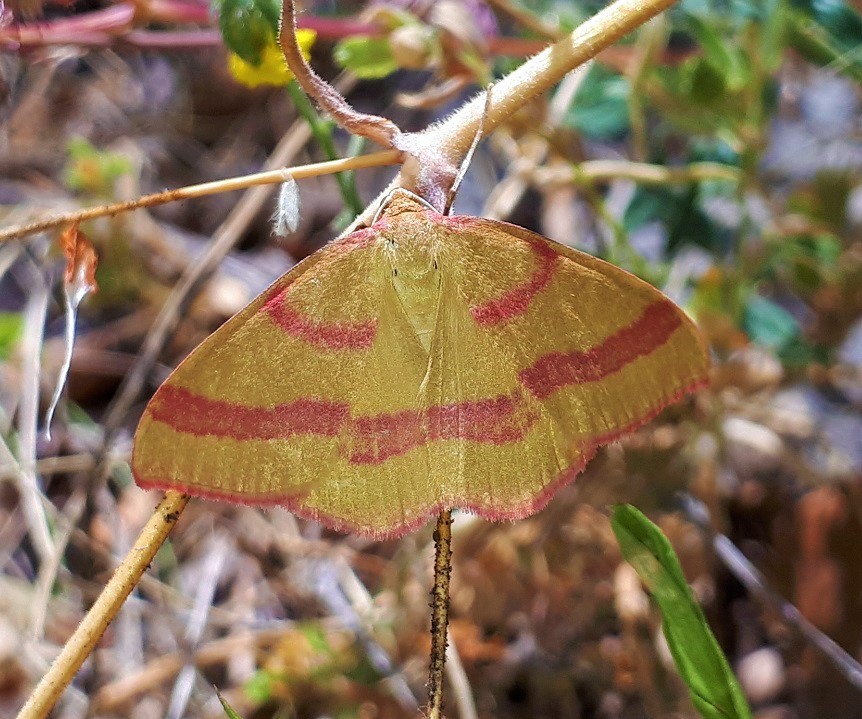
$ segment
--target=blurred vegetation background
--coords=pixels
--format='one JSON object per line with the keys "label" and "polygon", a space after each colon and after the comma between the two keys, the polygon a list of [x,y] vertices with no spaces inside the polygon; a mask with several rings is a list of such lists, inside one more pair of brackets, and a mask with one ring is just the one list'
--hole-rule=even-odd
{"label": "blurred vegetation background", "polygon": [[[659,614],[620,552],[609,523],[609,505],[624,500],[640,507],[665,530],[758,718],[858,717],[862,712],[862,679],[810,641],[821,631],[853,658],[862,652],[862,381],[862,95],[862,20],[856,0],[683,0],[543,98],[524,107],[480,147],[456,202],[455,212],[506,219],[610,260],[660,286],[696,318],[710,342],[715,363],[711,386],[604,452],[540,514],[513,524],[491,524],[461,514],[455,524],[451,634],[470,684],[448,690],[449,716],[624,718],[696,715],[661,637]],[[63,259],[55,232],[0,245],[0,715],[12,715],[96,595],[157,501],[134,487],[127,464],[136,421],[154,388],[194,346],[283,272],[337,234],[394,174],[385,168],[300,182],[302,212],[298,229],[284,238],[272,233],[273,190],[261,189],[184,202],[86,223],[83,228],[98,250],[98,292],[81,303],[66,393],[48,439],[42,421],[65,355]],[[223,717],[213,683],[244,717],[407,717],[424,701],[431,549],[428,527],[399,541],[377,543],[324,531],[287,513],[195,501],[61,704],[55,716]],[[278,6],[266,0],[62,0],[8,0],[0,12],[0,216],[5,227],[43,215],[254,171],[359,153],[365,148],[316,114],[271,54]],[[300,18],[313,65],[360,109],[392,117],[404,130],[422,129],[595,12],[602,4],[572,0],[394,0],[372,3],[307,2]],[[723,533],[813,627],[807,638],[786,611],[762,601],[736,577],[679,497],[683,492],[705,503],[712,530]]]}

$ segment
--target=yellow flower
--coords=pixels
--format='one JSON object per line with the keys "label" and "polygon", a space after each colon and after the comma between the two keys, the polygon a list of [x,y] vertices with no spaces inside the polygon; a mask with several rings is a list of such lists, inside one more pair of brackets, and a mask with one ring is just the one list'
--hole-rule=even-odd
{"label": "yellow flower", "polygon": [[[229,54],[229,70],[236,80],[252,89],[261,85],[278,86],[286,85],[294,76],[288,68],[281,50],[274,36],[272,42],[263,49],[261,61],[257,66],[247,62],[234,53]],[[316,38],[316,31],[309,29],[297,29],[297,40],[304,57],[309,58],[311,48]]]}

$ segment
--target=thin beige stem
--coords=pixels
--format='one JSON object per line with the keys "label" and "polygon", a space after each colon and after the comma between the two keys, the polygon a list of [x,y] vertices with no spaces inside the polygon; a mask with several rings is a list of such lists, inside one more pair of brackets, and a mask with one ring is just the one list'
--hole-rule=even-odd
{"label": "thin beige stem", "polygon": [[678,167],[670,167],[659,165],[618,160],[594,160],[584,162],[574,167],[539,168],[534,173],[534,181],[539,185],[582,183],[605,180],[628,179],[644,184],[658,185],[671,184],[682,184],[707,180],[716,180],[740,183],[743,178],[742,172],[737,168],[712,162],[700,162]]}
{"label": "thin beige stem", "polygon": [[442,510],[438,516],[434,536],[435,546],[434,583],[431,595],[432,599],[431,608],[431,649],[428,686],[429,696],[428,719],[440,719],[443,694],[443,677],[446,657],[449,601],[449,588],[451,569],[451,510]]}
{"label": "thin beige stem", "polygon": [[33,269],[31,291],[24,313],[24,330],[21,343],[20,392],[17,427],[20,462],[17,478],[23,514],[27,523],[29,533],[39,557],[41,565],[40,573],[51,564],[53,556],[53,542],[49,526],[41,502],[42,492],[38,478],[33,469],[37,455],[37,446],[40,376],[45,324],[50,295],[48,286],[40,272]]}
{"label": "thin beige stem", "polygon": [[401,161],[401,154],[394,149],[365,155],[263,172],[194,185],[144,196],[135,200],[74,211],[16,226],[0,231],[0,243],[74,222],[79,222],[118,214],[127,211],[216,194],[283,182],[288,178],[301,179],[351,170],[397,164]]}
{"label": "thin beige stem", "polygon": [[454,642],[447,646],[446,655],[447,659],[446,670],[446,675],[452,689],[458,709],[458,719],[478,719],[478,713],[470,683]]}
{"label": "thin beige stem", "polygon": [[188,501],[189,496],[168,490],[135,544],[118,567],[98,598],[79,625],[19,713],[17,719],[43,719],[47,715],[84,661],[92,651],[106,629],[138,582],[173,527]]}
{"label": "thin beige stem", "polygon": [[[36,472],[40,475],[87,471],[92,469],[95,465],[95,460],[92,453],[85,452],[72,455],[67,455],[41,458],[35,463]],[[0,466],[0,479],[3,479],[4,474],[9,468]]]}
{"label": "thin beige stem", "polygon": [[543,21],[540,15],[516,5],[509,0],[489,0],[489,4],[495,7],[502,12],[507,14],[525,27],[540,35],[553,40],[558,40],[565,34],[559,30],[559,26],[553,26]]}
{"label": "thin beige stem", "polygon": [[[159,655],[151,659],[140,670],[122,677],[100,688],[93,697],[90,708],[93,716],[108,714],[126,714],[130,704],[140,695],[158,688],[175,677],[189,659],[189,653],[184,651]],[[280,627],[275,629],[244,630],[213,641],[194,650],[191,660],[200,669],[223,665],[242,652],[268,650],[284,637],[285,629]]]}
{"label": "thin beige stem", "polygon": [[631,153],[635,160],[645,161],[649,153],[648,148],[647,125],[643,102],[645,94],[642,90],[643,81],[656,56],[667,38],[666,23],[658,16],[644,25],[635,46],[634,51],[625,71],[631,90],[628,99],[629,119],[631,130]]}

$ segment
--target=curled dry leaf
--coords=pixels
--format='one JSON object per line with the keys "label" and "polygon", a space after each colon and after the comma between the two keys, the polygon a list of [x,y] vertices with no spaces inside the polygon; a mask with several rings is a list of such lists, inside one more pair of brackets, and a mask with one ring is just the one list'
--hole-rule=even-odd
{"label": "curled dry leaf", "polygon": [[98,287],[95,277],[95,272],[97,264],[97,256],[92,243],[80,229],[78,222],[72,224],[60,234],[59,243],[67,262],[64,274],[64,284],[67,292],[70,296],[82,298],[90,292],[98,292]]}
{"label": "curled dry leaf", "polygon": [[61,234],[58,241],[66,260],[64,275],[64,301],[66,315],[64,360],[60,370],[54,392],[46,414],[45,424],[47,437],[50,438],[50,427],[53,415],[66,382],[70,366],[74,344],[77,309],[80,303],[87,294],[99,291],[95,276],[98,259],[93,244],[81,230],[77,222],[68,226]]}

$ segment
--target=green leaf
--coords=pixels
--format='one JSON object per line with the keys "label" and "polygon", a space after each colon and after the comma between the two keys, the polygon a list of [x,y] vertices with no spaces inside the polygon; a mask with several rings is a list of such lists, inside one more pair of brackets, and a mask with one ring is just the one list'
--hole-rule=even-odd
{"label": "green leaf", "polygon": [[63,171],[64,182],[70,189],[94,195],[112,195],[115,180],[132,171],[132,165],[129,159],[121,154],[96,148],[84,137],[74,137],[67,143],[67,152],[68,158]]}
{"label": "green leaf", "polygon": [[783,237],[775,243],[772,253],[766,260],[761,269],[762,278],[773,282],[791,279],[793,288],[808,293],[813,293],[825,283],[834,279],[842,249],[841,241],[839,237],[830,233],[823,233],[814,235],[800,235]]}
{"label": "green leaf", "polygon": [[306,640],[313,651],[319,654],[330,656],[333,654],[333,650],[328,639],[326,634],[320,624],[316,622],[311,622],[298,625],[298,630]]}
{"label": "green leaf", "polygon": [[23,318],[21,314],[15,313],[0,312],[0,359],[4,360],[9,358],[13,350],[19,341],[23,330]]}
{"label": "green leaf", "polygon": [[563,121],[566,126],[579,131],[586,136],[598,139],[608,139],[619,138],[629,130],[629,113],[628,100],[630,89],[629,84],[625,77],[614,73],[602,66],[595,63],[584,79],[571,105],[565,115]]}
{"label": "green leaf", "polygon": [[249,680],[244,687],[244,691],[247,697],[256,705],[261,705],[269,701],[273,696],[275,681],[271,673],[265,670],[258,670]]}
{"label": "green leaf", "polygon": [[334,57],[337,63],[342,67],[351,71],[361,79],[377,79],[385,77],[394,72],[398,69],[398,65],[392,54],[388,40],[384,38],[364,37],[356,36],[343,39],[335,46]]}
{"label": "green leaf", "polygon": [[857,10],[845,3],[835,0],[806,0],[795,2],[788,12],[787,43],[810,61],[823,66],[830,65],[832,69],[842,72],[858,81],[862,81],[862,54],[859,49],[862,44],[862,17]]}
{"label": "green leaf", "polygon": [[731,91],[738,91],[753,79],[750,65],[741,49],[729,42],[719,31],[714,20],[693,15],[688,18],[688,25],[700,44],[704,51],[704,58],[710,69],[720,76],[722,84]]}
{"label": "green leaf", "polygon": [[216,692],[217,696],[228,719],[243,719],[232,707],[222,695],[216,687]]}
{"label": "green leaf", "polygon": [[779,352],[801,335],[801,327],[795,318],[786,310],[771,300],[755,294],[748,299],[743,313],[743,328],[746,333],[755,343]]}
{"label": "green leaf", "polygon": [[721,251],[726,240],[726,231],[715,224],[701,207],[701,190],[696,184],[680,187],[638,187],[624,213],[623,221],[625,229],[630,232],[651,221],[657,221],[664,225],[668,234],[667,250],[671,256],[681,248],[687,245],[699,246],[711,251]]}
{"label": "green leaf", "polygon": [[133,475],[130,466],[127,462],[120,462],[112,467],[110,475],[112,480],[117,487],[124,489],[132,487],[135,484]]}
{"label": "green leaf", "polygon": [[656,525],[651,522],[638,510],[630,505],[616,505],[611,519],[612,527],[626,560],[632,565],[658,604],[663,620],[663,630],[675,663],[689,690],[692,701],[700,714],[708,719],[751,719],[751,712],[743,693],[686,582],[678,560],[669,542]]}
{"label": "green leaf", "polygon": [[273,0],[214,0],[214,6],[218,13],[218,23],[226,46],[235,54],[248,63],[256,66],[262,62],[264,48],[272,44],[278,32],[281,4]]}

